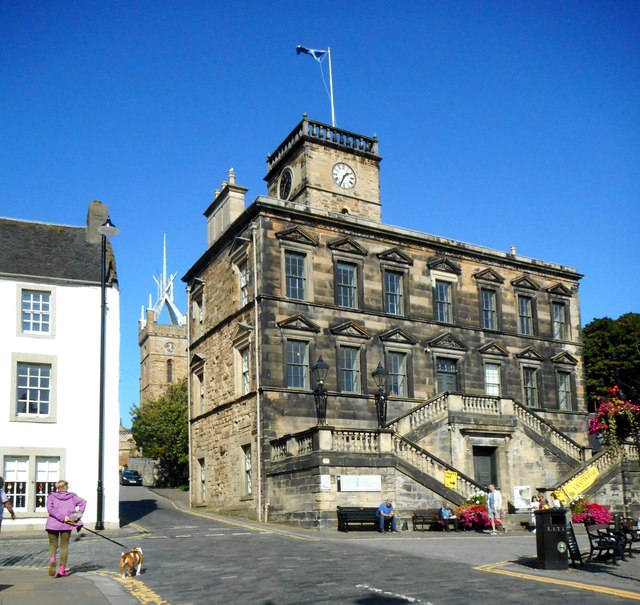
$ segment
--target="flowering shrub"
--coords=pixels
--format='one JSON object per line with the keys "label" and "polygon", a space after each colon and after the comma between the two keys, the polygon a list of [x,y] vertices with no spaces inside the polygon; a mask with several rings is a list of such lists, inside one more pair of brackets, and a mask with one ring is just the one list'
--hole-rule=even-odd
{"label": "flowering shrub", "polygon": [[590,502],[587,498],[581,498],[571,503],[570,507],[572,514],[572,519],[575,523],[598,524],[611,522],[611,514],[609,509],[594,502]]}
{"label": "flowering shrub", "polygon": [[[472,496],[462,505],[455,509],[455,513],[460,522],[468,528],[484,529],[491,526],[491,523],[488,515],[486,506],[487,494],[479,492]],[[496,526],[500,526],[500,521],[496,519]]]}
{"label": "flowering shrub", "polygon": [[640,406],[622,399],[619,387],[615,385],[609,392],[609,397],[601,399],[594,415],[588,422],[588,433],[601,435],[604,444],[618,450],[621,443],[630,437],[637,441],[640,428]]}

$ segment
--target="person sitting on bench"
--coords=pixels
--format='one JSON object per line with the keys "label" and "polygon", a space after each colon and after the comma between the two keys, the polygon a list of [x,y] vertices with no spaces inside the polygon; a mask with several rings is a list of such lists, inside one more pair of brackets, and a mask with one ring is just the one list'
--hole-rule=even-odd
{"label": "person sitting on bench", "polygon": [[451,507],[451,504],[447,502],[443,502],[443,506],[440,508],[439,515],[440,519],[442,519],[444,523],[444,528],[446,532],[450,531],[450,524],[453,524],[455,532],[459,531],[458,520]]}
{"label": "person sitting on bench", "polygon": [[377,510],[376,515],[379,519],[379,531],[384,533],[385,525],[385,521],[390,518],[391,527],[391,531],[397,532],[396,523],[395,513],[391,499],[387,498],[380,506]]}

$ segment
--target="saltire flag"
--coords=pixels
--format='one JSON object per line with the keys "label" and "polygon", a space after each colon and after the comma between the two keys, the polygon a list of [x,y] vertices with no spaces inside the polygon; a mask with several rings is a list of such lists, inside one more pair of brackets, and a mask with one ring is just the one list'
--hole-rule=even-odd
{"label": "saltire flag", "polygon": [[297,54],[307,54],[313,57],[316,61],[320,62],[323,56],[327,54],[328,50],[323,50],[311,49],[298,45],[296,49]]}

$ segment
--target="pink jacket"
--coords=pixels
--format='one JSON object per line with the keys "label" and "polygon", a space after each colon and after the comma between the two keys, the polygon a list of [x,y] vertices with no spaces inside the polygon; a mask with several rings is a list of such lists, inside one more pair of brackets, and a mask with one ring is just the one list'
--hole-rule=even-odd
{"label": "pink jacket", "polygon": [[74,526],[64,522],[65,517],[68,517],[74,513],[79,512],[84,513],[86,506],[86,501],[73,492],[51,492],[47,498],[47,509],[49,516],[47,520],[45,528],[48,530],[61,531],[70,531],[76,527],[82,527],[82,520],[78,520]]}

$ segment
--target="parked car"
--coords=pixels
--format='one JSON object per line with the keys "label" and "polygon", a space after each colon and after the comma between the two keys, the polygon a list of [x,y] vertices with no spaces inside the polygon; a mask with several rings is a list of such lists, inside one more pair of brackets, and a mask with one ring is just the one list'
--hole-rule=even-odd
{"label": "parked car", "polygon": [[122,472],[120,479],[120,485],[142,485],[142,477],[138,471],[134,470],[127,469]]}

